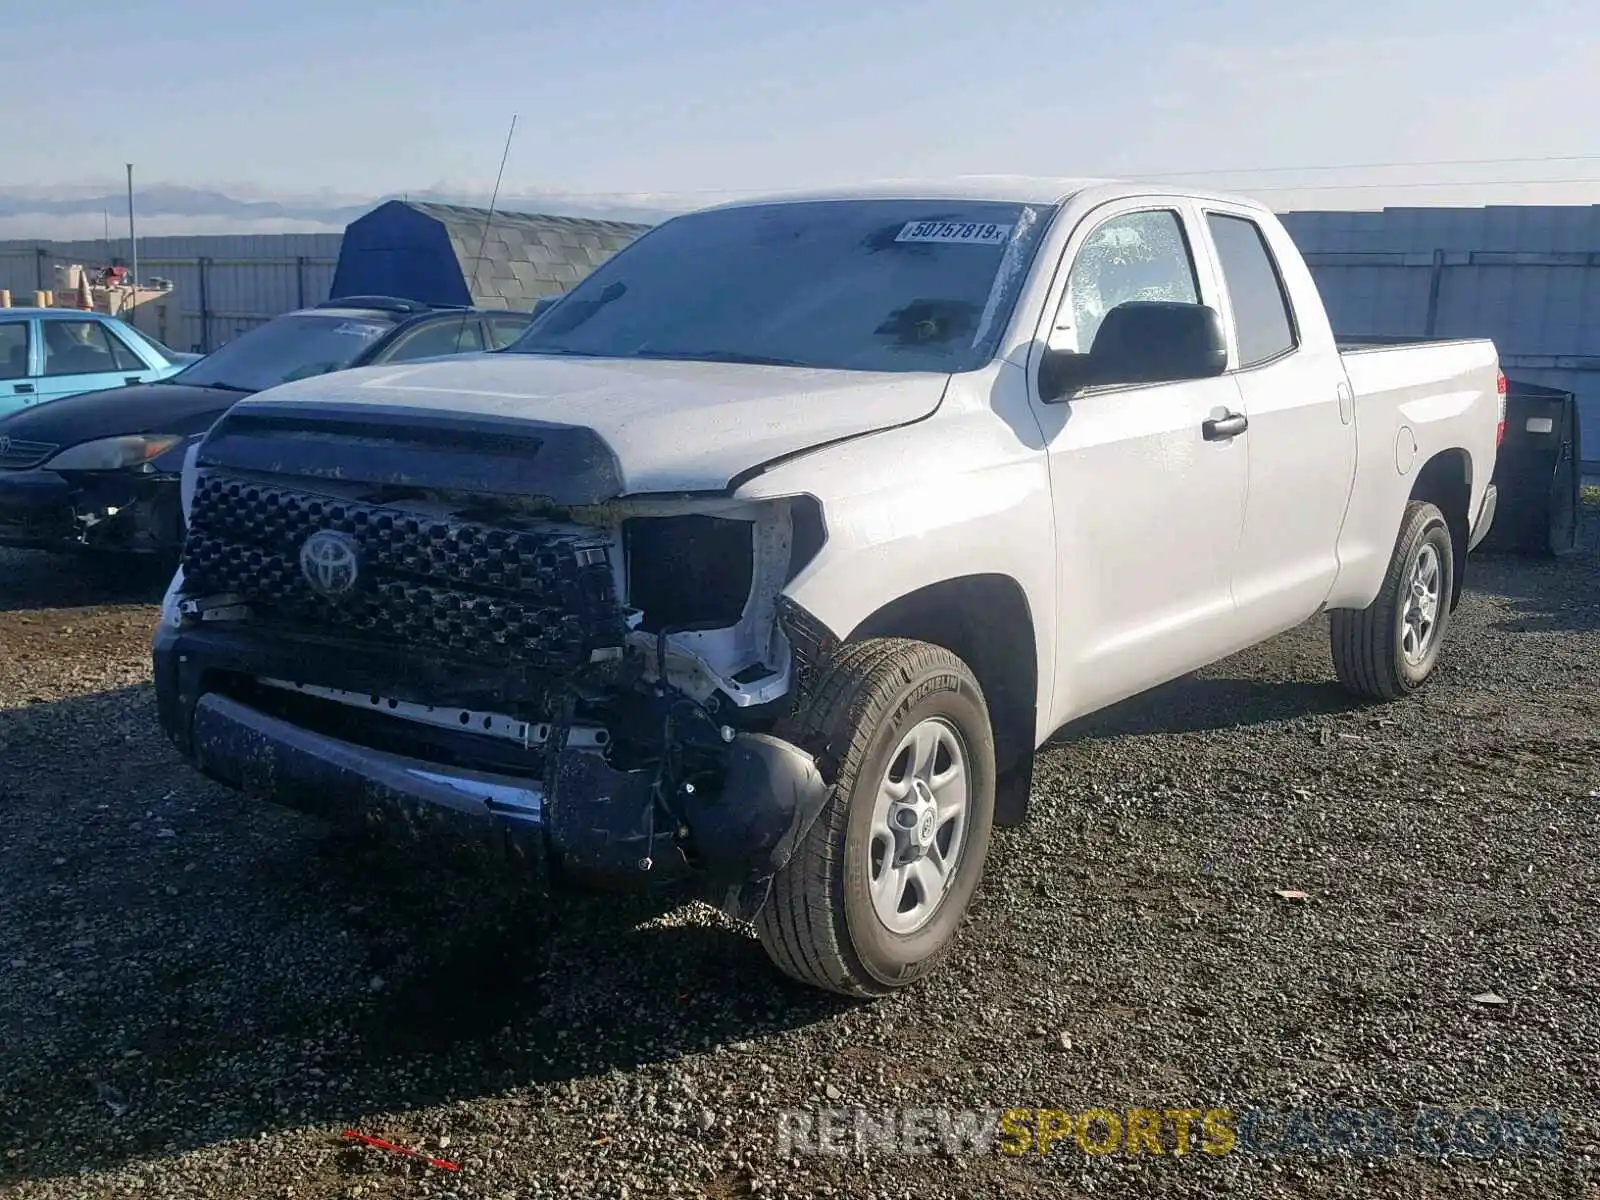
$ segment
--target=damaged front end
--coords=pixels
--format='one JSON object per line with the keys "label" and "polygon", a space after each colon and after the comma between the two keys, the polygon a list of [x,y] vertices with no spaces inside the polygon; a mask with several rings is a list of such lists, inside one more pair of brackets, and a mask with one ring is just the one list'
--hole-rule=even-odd
{"label": "damaged front end", "polygon": [[21,471],[0,471],[0,545],[48,551],[103,551],[150,555],[173,555],[183,540],[183,527],[179,506],[177,476],[120,471],[69,473],[37,469]]}
{"label": "damaged front end", "polygon": [[578,493],[563,502],[400,482],[352,483],[328,473],[270,474],[249,463],[201,461],[185,485],[190,534],[155,643],[157,688],[164,728],[203,771],[233,786],[324,816],[400,825],[419,835],[470,826],[591,886],[626,886],[698,872],[729,911],[748,916],[823,804],[828,789],[811,754],[774,735],[826,633],[782,597],[783,587],[823,544],[822,512],[809,497],[751,503],[720,497],[609,499]]}

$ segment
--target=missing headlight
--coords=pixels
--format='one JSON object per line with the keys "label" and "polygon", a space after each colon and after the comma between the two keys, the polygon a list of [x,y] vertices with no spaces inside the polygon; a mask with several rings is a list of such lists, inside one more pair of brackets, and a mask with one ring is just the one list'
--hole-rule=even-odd
{"label": "missing headlight", "polygon": [[628,604],[644,614],[640,628],[651,633],[672,628],[718,628],[738,623],[751,593],[754,573],[753,522],[698,515],[627,519],[622,526],[628,573]]}

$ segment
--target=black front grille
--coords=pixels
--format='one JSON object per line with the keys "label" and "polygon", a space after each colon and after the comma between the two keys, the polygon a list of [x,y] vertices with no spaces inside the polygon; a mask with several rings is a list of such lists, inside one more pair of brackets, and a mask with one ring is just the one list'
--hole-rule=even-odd
{"label": "black front grille", "polygon": [[40,465],[54,454],[58,448],[57,444],[23,440],[0,435],[0,470],[27,470]]}
{"label": "black front grille", "polygon": [[[572,669],[587,663],[596,649],[620,646],[626,633],[605,541],[585,534],[518,530],[425,515],[208,473],[198,480],[184,554],[185,591],[211,593],[232,592],[246,597],[261,616],[354,631],[378,640],[428,647],[465,657],[524,663],[554,669]],[[307,538],[319,530],[341,531],[354,539],[359,567],[357,582],[347,594],[330,597],[313,588],[300,566],[300,551]]]}

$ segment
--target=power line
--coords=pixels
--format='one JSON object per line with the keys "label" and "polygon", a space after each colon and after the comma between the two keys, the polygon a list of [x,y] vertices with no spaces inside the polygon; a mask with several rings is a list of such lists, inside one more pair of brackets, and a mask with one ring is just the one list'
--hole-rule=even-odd
{"label": "power line", "polygon": [[1272,174],[1358,170],[1374,170],[1445,166],[1506,165],[1523,165],[1539,163],[1600,161],[1600,154],[1578,154],[1499,158],[1433,160],[1283,167],[1244,168],[1153,173],[1130,173],[1140,178],[1153,179],[1246,174]]}
{"label": "power line", "polygon": [[1234,185],[1248,192],[1382,190],[1393,189],[1490,187],[1556,185],[1600,185],[1600,177],[1551,179],[1547,178],[1483,180],[1410,181],[1380,183],[1275,185],[1256,187],[1248,185]]}

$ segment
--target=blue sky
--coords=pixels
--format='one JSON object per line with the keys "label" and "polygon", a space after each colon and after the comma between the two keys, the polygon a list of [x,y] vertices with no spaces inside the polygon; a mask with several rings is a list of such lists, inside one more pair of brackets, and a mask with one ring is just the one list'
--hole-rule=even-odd
{"label": "blue sky", "polygon": [[[1600,179],[1600,134],[1592,81],[1600,75],[1600,26],[1592,2],[1476,0],[1160,0],[1078,7],[1059,1],[749,0],[381,0],[54,0],[10,6],[0,64],[9,98],[0,144],[8,186],[35,188],[119,179],[123,162],[136,162],[140,181],[215,186],[234,194],[377,194],[438,187],[488,190],[512,113],[521,115],[506,177],[509,190],[704,195],[886,177],[975,173],[1132,174],[1589,154],[1586,161],[1299,173],[1212,174],[1206,182],[1256,191],[1279,205],[1377,207],[1385,203],[1600,202],[1600,184],[1436,189],[1395,184],[1508,178]],[[1315,183],[1345,185],[1339,192],[1289,190]]]}

